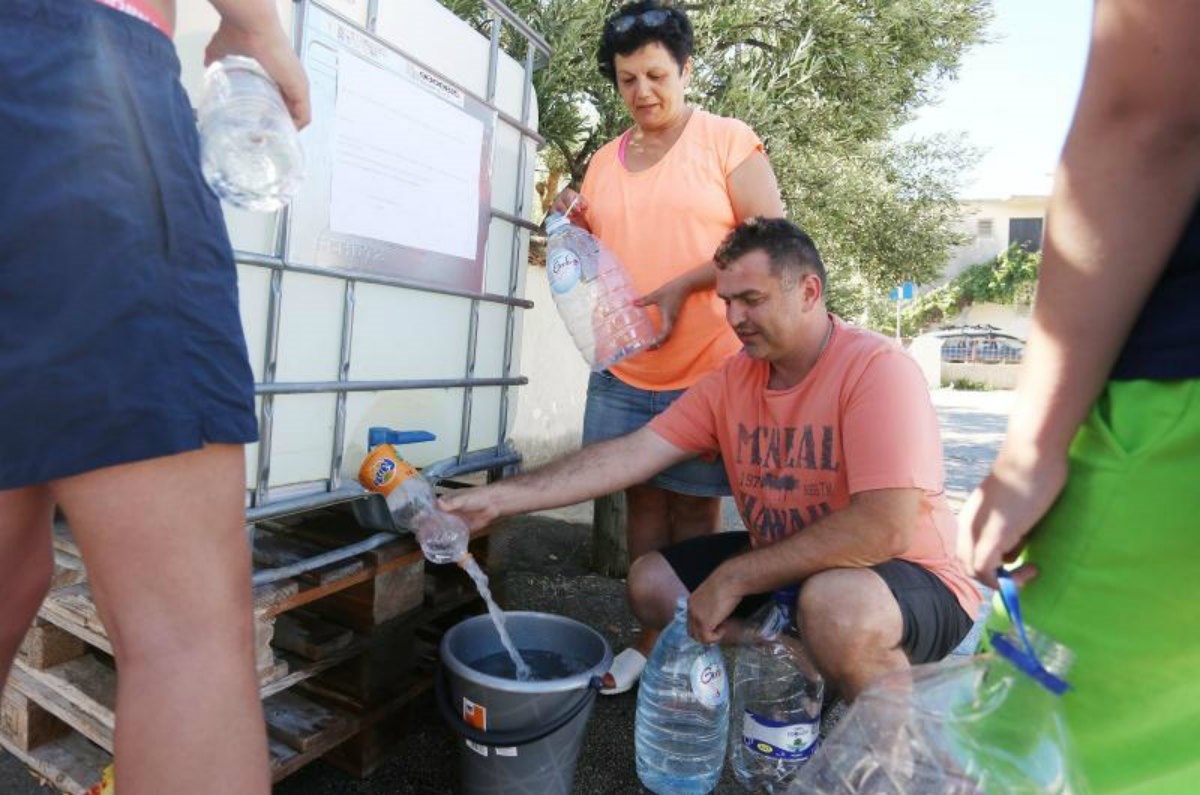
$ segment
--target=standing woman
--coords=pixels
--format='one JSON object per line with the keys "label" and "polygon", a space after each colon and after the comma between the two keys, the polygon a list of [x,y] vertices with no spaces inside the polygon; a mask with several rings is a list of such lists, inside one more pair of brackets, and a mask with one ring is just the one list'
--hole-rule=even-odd
{"label": "standing woman", "polygon": [[1055,177],[1033,323],[1007,435],[991,472],[960,513],[959,555],[970,573],[993,585],[1000,562],[1027,554],[1012,578],[1025,583],[1022,609],[1032,625],[1072,649],[1075,660],[1062,706],[1093,795],[1174,795],[1197,792],[1200,775],[1200,598],[1195,579],[1200,546],[1200,189],[1200,5],[1192,0],[1096,0],[1090,53],[1081,95]]}
{"label": "standing woman", "polygon": [[[47,591],[54,567],[51,524],[56,506],[65,513],[86,565],[88,584],[117,661],[115,772],[121,795],[268,795],[271,785],[268,747],[255,665],[250,557],[244,529],[245,445],[257,439],[252,375],[238,310],[236,269],[219,202],[201,176],[197,131],[172,41],[175,0],[6,0],[0,6],[0,371],[0,687]],[[256,58],[280,87],[297,127],[309,122],[308,82],[271,0],[210,0],[222,19],[205,55],[209,61],[234,53]]]}
{"label": "standing woman", "polygon": [[[717,116],[688,105],[684,95],[692,74],[693,32],[688,18],[681,9],[652,0],[627,4],[606,21],[598,52],[598,69],[613,82],[634,122],[624,134],[606,144],[593,156],[579,194],[568,188],[555,199],[553,210],[572,213],[571,220],[599,237],[625,264],[644,305],[656,306],[661,320],[655,347],[590,376],[584,425],[585,445],[636,431],[741,348],[714,290],[716,268],[711,260],[719,243],[741,220],[755,216],[783,217],[783,208],[776,179],[757,135],[742,121]],[[730,493],[722,462],[696,459],[676,466],[627,491],[627,542],[630,561],[674,542],[719,530],[721,497]],[[656,636],[644,628],[635,645],[616,656],[605,693],[625,692],[637,681]]]}

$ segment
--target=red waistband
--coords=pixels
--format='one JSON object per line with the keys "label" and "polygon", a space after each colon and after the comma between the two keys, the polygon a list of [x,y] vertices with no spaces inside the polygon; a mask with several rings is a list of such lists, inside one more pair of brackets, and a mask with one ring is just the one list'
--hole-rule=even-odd
{"label": "red waistband", "polygon": [[156,28],[169,38],[173,35],[167,22],[147,0],[96,0],[100,3],[148,23]]}

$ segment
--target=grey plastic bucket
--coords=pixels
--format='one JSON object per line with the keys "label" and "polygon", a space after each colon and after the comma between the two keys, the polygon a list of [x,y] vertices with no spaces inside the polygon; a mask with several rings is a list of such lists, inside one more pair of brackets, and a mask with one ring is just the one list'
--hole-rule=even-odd
{"label": "grey plastic bucket", "polygon": [[506,612],[507,627],[518,650],[554,652],[579,661],[587,669],[566,678],[525,682],[489,675],[472,668],[473,664],[504,651],[489,615],[468,618],[444,634],[440,649],[442,669],[437,678],[437,703],[442,716],[460,736],[461,772],[460,795],[569,795],[587,723],[603,676],[612,663],[612,652],[606,640],[592,628],[562,616],[532,612]]}

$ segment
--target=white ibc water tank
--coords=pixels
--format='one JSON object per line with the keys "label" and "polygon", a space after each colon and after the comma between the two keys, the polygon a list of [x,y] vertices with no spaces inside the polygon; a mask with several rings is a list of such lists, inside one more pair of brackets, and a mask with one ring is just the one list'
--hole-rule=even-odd
{"label": "white ibc water tank", "polygon": [[[482,290],[437,291],[365,280],[354,281],[347,378],[350,382],[419,380],[456,383],[439,388],[349,391],[341,402],[335,392],[272,395],[270,411],[259,413],[270,426],[263,435],[270,449],[247,448],[248,492],[259,502],[325,492],[354,482],[354,474],[365,452],[366,428],[377,425],[433,431],[439,440],[405,449],[418,467],[464,452],[488,450],[507,438],[515,417],[516,387],[472,385],[469,397],[463,384],[473,360],[472,380],[520,376],[521,310],[502,300],[473,300],[471,295],[523,298],[529,232],[501,216],[530,216],[537,142],[519,128],[537,130],[537,104],[532,92],[525,101],[526,68],[502,51],[497,54],[493,100],[488,104],[490,41],[433,0],[392,0],[378,4],[377,18],[368,20],[368,0],[276,1],[284,27],[302,40],[297,28],[333,11],[339,20],[445,83],[479,108],[491,105],[490,160],[483,168],[490,183],[490,221],[485,206]],[[336,273],[311,272],[312,263],[292,262],[280,242],[280,214],[256,214],[224,207],[238,261],[241,312],[256,383],[325,384],[338,381],[343,362],[343,333],[348,281]],[[219,21],[209,3],[181,3],[175,40],[182,64],[182,82],[196,105],[202,84],[204,49]],[[314,114],[327,114],[300,136],[311,164],[331,161],[329,153],[314,145],[314,131],[323,123],[328,137],[330,91],[320,94],[321,82],[331,78],[309,71],[314,88]],[[311,170],[304,191],[329,192],[329,178],[313,178]],[[288,260],[280,276],[254,256]],[[275,340],[274,373],[266,366]],[[292,233],[300,239],[312,230],[297,227]],[[507,330],[511,313],[515,312],[513,334]]]}

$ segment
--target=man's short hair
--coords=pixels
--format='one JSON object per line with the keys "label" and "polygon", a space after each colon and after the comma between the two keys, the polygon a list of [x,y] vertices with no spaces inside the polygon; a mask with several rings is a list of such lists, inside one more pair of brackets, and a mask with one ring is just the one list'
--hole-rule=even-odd
{"label": "man's short hair", "polygon": [[745,220],[732,230],[720,245],[714,257],[716,266],[723,270],[735,261],[754,251],[760,250],[766,253],[772,274],[782,277],[792,273],[812,273],[818,276],[824,293],[826,286],[826,270],[817,248],[810,236],[795,224],[783,218],[754,217]]}

